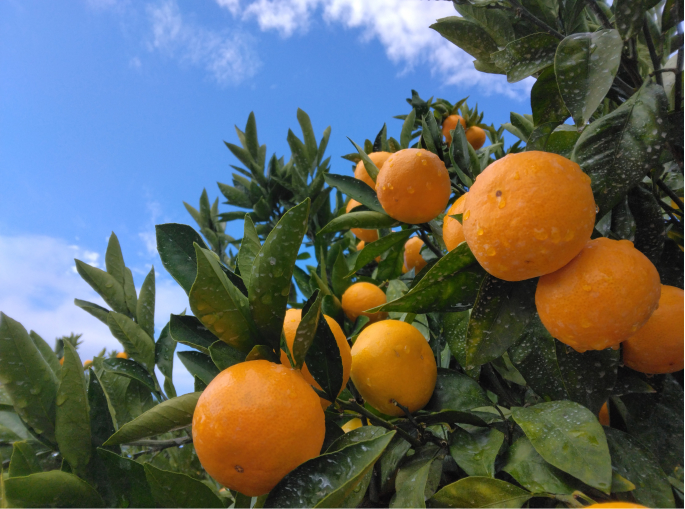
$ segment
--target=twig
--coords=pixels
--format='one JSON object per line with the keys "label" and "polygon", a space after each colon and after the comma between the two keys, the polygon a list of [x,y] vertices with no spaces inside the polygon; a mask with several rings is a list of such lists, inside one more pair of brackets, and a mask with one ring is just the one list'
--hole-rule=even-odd
{"label": "twig", "polygon": [[604,28],[609,29],[613,28],[612,27],[609,19],[606,15],[594,0],[586,0],[586,3],[592,12],[598,17]]}
{"label": "twig", "polygon": [[[656,71],[660,66],[660,64],[649,28],[647,19],[644,20],[643,27],[643,32],[653,66]],[[655,78],[658,85],[663,86],[663,82],[662,77],[660,73],[656,73]],[[647,17],[645,14],[645,18]]]}
{"label": "twig", "polygon": [[682,200],[678,197],[676,193],[671,190],[661,179],[657,179],[656,182],[657,186],[669,196],[673,201],[680,209],[681,211],[685,209],[684,208]]}
{"label": "twig", "polygon": [[677,73],[677,68],[662,68],[660,69],[655,69],[651,74],[650,72],[650,76],[655,76],[655,75],[667,72],[670,72]]}
{"label": "twig", "polygon": [[415,447],[419,447],[424,444],[400,428],[376,416],[353,400],[347,402],[338,398],[336,401],[341,408],[357,412],[368,419],[371,422],[392,431],[396,431],[398,435]]}
{"label": "twig", "polygon": [[518,404],[501,383],[497,377],[490,363],[483,365],[486,374],[495,387],[495,389],[501,393],[508,402],[510,406],[518,406]]}
{"label": "twig", "polygon": [[678,214],[682,219],[683,215],[683,214],[682,210],[677,210],[671,207],[662,200],[660,198],[656,198],[659,204],[668,215],[673,219],[677,221],[677,218],[673,217]]}
{"label": "twig", "polygon": [[509,423],[508,421],[501,410],[497,404],[493,404],[492,406],[497,410],[501,417],[505,428],[507,442],[510,446],[512,443],[511,436],[509,427]]}
{"label": "twig", "polygon": [[549,34],[560,40],[564,40],[564,36],[556,30],[548,25],[546,23],[539,19],[530,12],[517,0],[509,0],[511,4],[515,7],[516,14],[521,17],[523,17],[531,22]]}
{"label": "twig", "polygon": [[424,229],[421,229],[418,233],[419,237],[423,240],[424,244],[440,259],[443,255],[440,249],[432,243]]}
{"label": "twig", "polygon": [[394,399],[390,399],[392,403],[403,411],[410,422],[413,426],[419,430],[421,429],[419,423],[417,423],[413,416],[411,414],[407,407],[406,407],[402,405]]}
{"label": "twig", "polygon": [[131,446],[148,447],[150,448],[133,454],[134,459],[140,456],[150,453],[157,453],[168,448],[181,446],[192,442],[193,441],[192,437],[181,437],[179,438],[164,440],[139,440],[125,445]]}

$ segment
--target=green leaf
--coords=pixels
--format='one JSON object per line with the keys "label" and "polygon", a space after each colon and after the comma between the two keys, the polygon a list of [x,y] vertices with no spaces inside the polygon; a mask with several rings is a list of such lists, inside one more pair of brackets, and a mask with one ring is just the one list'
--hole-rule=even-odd
{"label": "green leaf", "polygon": [[9,468],[9,477],[22,477],[42,471],[33,449],[28,441],[17,441],[12,444],[12,453]]}
{"label": "green leaf", "polygon": [[348,275],[349,269],[346,258],[341,249],[340,248],[334,262],[331,273],[331,286],[334,294],[341,297],[345,291],[353,283],[345,277]]}
{"label": "green leaf", "polygon": [[264,345],[257,345],[246,355],[245,361],[262,360],[266,360],[270,362],[277,362],[278,358],[275,353],[273,349]]}
{"label": "green leaf", "polygon": [[245,354],[239,351],[220,340],[212,344],[209,349],[209,354],[213,362],[219,369],[221,371],[241,362],[245,361]]}
{"label": "green leaf", "polygon": [[128,310],[128,315],[136,319],[137,305],[137,297],[134,283],[132,274],[131,270],[126,267],[124,277],[124,294],[126,302],[126,306]]}
{"label": "green leaf", "polygon": [[499,47],[503,47],[514,40],[516,37],[509,14],[501,10],[491,9],[486,6],[478,6],[467,3],[454,4],[455,8],[460,15],[467,19],[476,23],[480,26],[489,34]]}
{"label": "green leaf", "polygon": [[[461,367],[466,366],[466,346],[468,325],[470,317],[470,311],[466,311],[451,313],[445,313],[443,319],[445,339],[449,347],[450,351]],[[467,370],[466,373],[472,377],[477,378],[477,373],[480,368],[476,368],[476,370]]]}
{"label": "green leaf", "polygon": [[209,348],[217,341],[217,337],[208,330],[200,320],[193,316],[189,315],[175,315],[171,314],[169,325],[169,332],[171,336],[176,342],[181,343],[201,351],[207,355],[209,352]]}
{"label": "green leaf", "polygon": [[395,476],[400,464],[404,459],[411,446],[411,444],[401,437],[396,435],[388,445],[378,461],[380,477],[380,484],[381,492],[384,493],[394,490],[395,484]]}
{"label": "green leaf", "polygon": [[288,474],[279,482],[269,494],[264,507],[336,507],[343,501],[349,497],[373,466],[392,439],[396,432],[390,432],[373,439],[351,445],[339,451],[314,458],[304,463]]}
{"label": "green leaf", "polygon": [[459,480],[442,488],[429,500],[429,504],[433,507],[464,508],[487,508],[491,507],[508,508],[519,508],[534,495],[507,482],[487,477],[479,477],[471,476]]}
{"label": "green leaf", "polygon": [[666,118],[667,99],[660,86],[647,82],[641,89],[614,111],[594,122],[582,133],[575,147],[572,159],[592,178],[592,188],[599,211],[596,217],[602,217],[618,203],[628,190],[638,184],[649,171],[658,162],[666,134]]}
{"label": "green leaf", "polygon": [[101,446],[116,430],[114,423],[114,412],[110,406],[101,383],[95,373],[93,367],[91,367],[88,378],[88,400],[90,424],[91,436],[91,441],[94,447]]}
{"label": "green leaf", "polygon": [[136,309],[136,314],[137,322],[143,330],[147,333],[150,338],[154,338],[155,334],[154,327],[155,299],[155,272],[153,266],[145,279],[139,293]]}
{"label": "green leaf", "polygon": [[155,345],[155,362],[160,371],[165,376],[164,389],[168,397],[176,397],[176,392],[173,383],[173,368],[174,354],[176,347],[176,341],[171,336],[169,332],[169,322],[162,330],[158,339]]}
{"label": "green leaf", "polygon": [[375,192],[372,188],[362,181],[353,177],[333,174],[325,174],[324,178],[327,184],[336,188],[346,195],[362,204],[371,210],[376,212],[385,213],[379,201]]}
{"label": "green leaf", "polygon": [[277,351],[280,345],[280,338],[288,300],[293,272],[298,252],[308,225],[310,200],[307,199],[286,212],[268,236],[253,264],[248,290],[250,311],[264,343]]}
{"label": "green leaf", "polygon": [[416,118],[416,111],[417,110],[413,109],[407,116],[404,121],[400,136],[400,145],[402,149],[409,148],[412,138],[412,134]]}
{"label": "green leaf", "polygon": [[196,245],[197,277],[189,293],[189,303],[193,313],[213,335],[240,351],[247,352],[254,346],[253,332],[249,312],[247,298],[236,288],[223,271],[217,258],[213,253]]}
{"label": "green leaf", "polygon": [[102,366],[106,371],[137,380],[152,391],[157,391],[154,380],[148,371],[140,364],[132,359],[111,358],[103,361]]}
{"label": "green leaf", "polygon": [[34,331],[30,331],[29,335],[41,355],[56,375],[59,375],[61,368],[59,361],[55,353],[45,340]]}
{"label": "green leaf", "polygon": [[[228,204],[238,207],[252,209],[252,202],[247,194],[242,190],[236,187],[234,187],[221,183],[217,183],[220,191],[226,198]],[[234,145],[227,144],[229,148],[234,147],[240,150],[239,148]]]}
{"label": "green leaf", "polygon": [[333,219],[316,234],[321,236],[350,228],[378,229],[385,228],[391,228],[397,225],[398,221],[391,217],[381,212],[370,211],[352,212],[344,214]]}
{"label": "green leaf", "polygon": [[112,232],[109,239],[105,257],[105,262],[106,272],[110,274],[123,288],[125,279],[125,264],[119,240],[115,233]]}
{"label": "green leaf", "polygon": [[124,292],[124,287],[113,276],[102,270],[91,266],[77,259],[75,261],[77,270],[79,274],[103,299],[110,307],[116,311],[127,314],[129,313]]}
{"label": "green leaf", "polygon": [[450,453],[455,461],[469,476],[495,477],[495,460],[504,442],[504,434],[496,429],[478,429],[471,432],[458,428],[450,435]]}
{"label": "green leaf", "polygon": [[641,30],[643,25],[646,8],[644,0],[617,0],[613,6],[614,16],[614,23],[617,28],[621,38],[625,41],[638,34]]}
{"label": "green leaf", "polygon": [[142,328],[128,317],[115,311],[108,314],[108,325],[112,334],[123,346],[126,353],[131,357],[144,365],[150,370],[154,370],[155,348],[154,341]]}
{"label": "green leaf", "polygon": [[554,67],[549,67],[540,74],[537,79],[531,90],[531,106],[535,126],[550,122],[562,122],[571,115],[570,114],[560,94]]}
{"label": "green leaf", "polygon": [[638,440],[623,432],[613,428],[604,428],[611,456],[613,468],[618,474],[627,479],[635,485],[635,490],[630,492],[637,502],[647,507],[675,507],[675,500],[666,476],[651,452],[644,447]]}
{"label": "green leaf", "polygon": [[118,504],[117,507],[156,507],[156,503],[150,492],[150,488],[145,476],[145,470],[142,464],[130,459],[122,457],[106,449],[98,448],[97,452],[105,465],[107,472],[108,480],[112,489],[116,495]]}
{"label": "green leaf", "polygon": [[434,461],[439,463],[440,468],[442,465],[441,459],[437,459],[440,452],[440,448],[433,444],[428,444],[415,452],[409,459],[409,460],[400,467],[395,482],[396,491],[389,503],[389,507],[394,508],[400,508],[411,507],[422,508],[426,507],[425,501],[426,499],[425,492]]}
{"label": "green leaf", "polygon": [[568,401],[555,401],[535,405],[527,408],[517,407],[512,408],[512,417],[523,430],[535,449],[547,462],[591,486],[609,494],[611,483],[611,459],[604,432],[595,415],[588,409],[576,403]]}
{"label": "green leaf", "polygon": [[163,266],[188,294],[196,278],[197,270],[197,259],[194,244],[206,249],[206,245],[199,234],[191,227],[187,225],[172,223],[155,225],[157,243],[157,247]]}
{"label": "green leaf", "polygon": [[414,414],[414,418],[417,422],[429,425],[442,423],[451,425],[458,424],[467,424],[472,426],[483,427],[487,426],[487,423],[482,419],[473,413],[463,411],[451,410],[445,410],[433,413],[427,413],[423,411],[419,411]]}
{"label": "green leaf", "polygon": [[395,245],[404,244],[409,237],[417,231],[416,229],[407,229],[396,232],[393,232],[386,235],[373,242],[366,244],[356,258],[354,268],[345,276],[348,278],[355,274],[357,271],[388,250]]}
{"label": "green leaf", "polygon": [[590,119],[597,108],[601,104],[612,85],[620,64],[623,44],[617,30],[601,30],[590,33],[581,33],[569,35],[558,46],[554,60],[554,67],[559,87],[559,91],[567,108],[571,113],[578,129],[582,130]]}
{"label": "green leaf", "polygon": [[144,464],[145,473],[152,495],[160,507],[179,508],[194,508],[198,507],[209,508],[224,508],[223,503],[206,484],[185,474],[160,469],[149,463]]}
{"label": "green leaf", "polygon": [[42,356],[24,327],[0,311],[0,383],[13,402],[15,411],[21,419],[38,433],[53,441],[55,436],[54,420],[55,416],[55,404],[58,382],[56,376]]}
{"label": "green leaf", "polygon": [[553,64],[556,48],[559,41],[554,36],[540,32],[516,40],[507,44],[503,50],[491,54],[491,59],[497,66],[506,71],[508,82],[515,83]]}
{"label": "green leaf", "polygon": [[381,311],[392,312],[390,311],[421,313],[445,311],[458,311],[471,308],[481,281],[483,272],[477,267],[472,267],[476,261],[466,243],[462,244],[441,258],[432,266],[421,280],[406,294],[402,297],[369,311],[374,312]]}
{"label": "green leaf", "polygon": [[106,324],[107,322],[107,315],[109,312],[109,310],[103,307],[93,303],[86,301],[78,299],[74,299],[74,304]]}
{"label": "green leaf", "polygon": [[461,17],[452,16],[439,19],[430,27],[439,33],[445,38],[475,58],[486,62],[490,62],[490,55],[498,51],[498,47],[496,43],[482,27],[475,23],[467,20]]}
{"label": "green leaf", "polygon": [[526,151],[530,151],[534,150],[552,152],[563,156],[567,158],[571,157],[576,143],[580,135],[575,127],[557,122],[550,122],[540,125],[535,128],[527,140]]}
{"label": "green leaf", "polygon": [[9,478],[4,481],[5,491],[8,503],[14,507],[76,507],[80,508],[97,507],[104,507],[104,502],[95,489],[75,475],[58,470],[53,470],[48,472],[35,473],[28,476]]}
{"label": "green leaf", "polygon": [[88,463],[91,456],[91,439],[90,416],[86,383],[82,362],[76,350],[69,342],[64,342],[64,362],[62,366],[60,382],[57,393],[56,406],[55,436],[62,457],[67,460],[74,472],[81,472]]}
{"label": "green leaf", "polygon": [[321,305],[322,295],[319,290],[316,290],[313,295],[309,298],[302,310],[302,318],[297,328],[291,351],[292,360],[296,369],[301,369],[304,363],[308,351],[314,341],[316,335],[321,314]]}
{"label": "green leaf", "polygon": [[634,247],[647,256],[653,264],[658,264],[664,249],[666,234],[666,227],[662,217],[663,213],[661,207],[652,193],[643,187],[639,185],[629,191],[628,196],[628,206],[631,214],[634,219],[636,226],[634,237]]}
{"label": "green leaf", "polygon": [[343,434],[336,439],[325,452],[329,454],[342,450],[348,446],[374,439],[387,433],[386,429],[378,426],[366,425]]}
{"label": "green leaf", "polygon": [[310,118],[306,112],[299,108],[297,109],[297,118],[303,134],[305,149],[309,160],[313,161],[316,159],[318,148],[315,135],[312,126]]}
{"label": "green leaf", "polygon": [[534,493],[571,494],[576,490],[582,489],[583,485],[571,476],[549,464],[536,452],[529,439],[524,436],[517,440],[510,448],[502,469],[509,474],[526,489]]}
{"label": "green leaf", "polygon": [[219,371],[209,356],[199,352],[186,351],[176,353],[178,357],[186,368],[192,375],[197,377],[208,385],[213,380],[215,376],[219,374]]}
{"label": "green leaf", "polygon": [[163,402],[122,426],[119,430],[106,441],[104,445],[109,446],[130,443],[142,439],[184,428],[191,425],[194,411],[201,393],[193,392]]}
{"label": "green leaf", "polygon": [[322,390],[327,396],[329,401],[334,401],[343,388],[343,368],[341,354],[334,335],[322,314],[320,314],[313,340],[305,355],[305,362],[311,375],[320,386]]}
{"label": "green leaf", "polygon": [[[433,411],[448,410],[466,411],[476,408],[493,405],[492,404],[485,392],[475,380],[468,376],[453,370],[442,368],[438,368],[438,372],[435,389],[431,398],[425,409]],[[446,330],[449,325],[445,324]]]}
{"label": "green leaf", "polygon": [[367,154],[367,152],[356,144],[353,140],[348,137],[348,139],[353,145],[357,150],[359,155],[370,178],[375,182],[378,176],[379,170]]}
{"label": "green leaf", "polygon": [[535,312],[534,296],[537,283],[536,279],[528,280],[514,283],[503,281],[488,275],[482,283],[472,310],[467,332],[466,349],[466,367],[484,364],[495,359],[503,354],[520,336]]}
{"label": "green leaf", "polygon": [[261,248],[259,236],[249,215],[245,215],[244,224],[244,233],[238,254],[237,264],[239,268],[243,280],[246,287],[249,287],[252,267],[253,263]]}

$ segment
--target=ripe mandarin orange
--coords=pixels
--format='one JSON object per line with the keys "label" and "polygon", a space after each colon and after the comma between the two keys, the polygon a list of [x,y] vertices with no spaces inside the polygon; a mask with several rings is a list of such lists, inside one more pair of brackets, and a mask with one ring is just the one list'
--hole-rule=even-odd
{"label": "ripe mandarin orange", "polygon": [[671,373],[682,370],[684,366],[683,350],[684,340],[684,305],[683,290],[672,286],[662,285],[658,308],[654,312],[645,324],[632,336],[622,343],[623,351],[623,362],[630,368],[643,373],[652,374],[660,374]]}
{"label": "ripe mandarin orange", "polygon": [[352,348],[352,364],[351,377],[358,391],[370,405],[385,414],[396,416],[404,415],[403,411],[392,403],[393,399],[413,412],[423,408],[429,400],[434,390],[437,377],[436,362],[432,351],[423,335],[413,326],[405,322],[394,320],[387,320],[370,325],[362,331]]}
{"label": "ripe mandarin orange", "polygon": [[350,286],[343,294],[341,304],[345,314],[353,323],[361,315],[369,317],[371,323],[387,318],[387,313],[381,312],[371,314],[366,312],[366,310],[379,306],[387,302],[385,294],[379,287],[367,282],[359,282]]}
{"label": "ripe mandarin orange", "polygon": [[658,305],[661,289],[659,276],[653,264],[627,240],[616,241],[605,238],[599,238],[590,241],[572,261],[559,270],[541,277],[538,283],[535,298],[536,305],[541,321],[553,337],[581,352],[588,350],[601,350],[615,346],[626,340],[645,324]]}
{"label": "ripe mandarin orange", "polygon": [[465,131],[466,129],[466,123],[464,119],[459,115],[450,115],[444,120],[442,128],[442,133],[445,138],[446,143],[449,145],[452,141],[452,137],[450,131],[454,130],[459,122],[462,126]]}
{"label": "ripe mandarin orange", "polygon": [[362,427],[362,423],[361,419],[357,418],[354,418],[347,422],[341,427],[344,432],[347,433],[355,429]]}
{"label": "ripe mandarin orange", "polygon": [[589,239],[594,228],[595,205],[589,178],[576,163],[556,154],[534,151],[506,155],[492,164],[478,177],[466,196],[463,217],[463,231],[466,241],[482,267],[493,276],[509,281],[519,281],[554,272],[570,262],[580,251]]}
{"label": "ripe mandarin orange", "polygon": [[59,361],[60,365],[63,365],[64,361],[64,357],[61,357]]}
{"label": "ripe mandarin orange", "polygon": [[[373,189],[376,189],[376,184],[368,174],[362,160],[357,165],[354,173],[356,178],[363,181]],[[389,152],[374,152],[367,155],[379,170],[391,155]]]}
{"label": "ripe mandarin orange", "polygon": [[405,243],[404,254],[404,267],[407,267],[407,272],[413,268],[417,274],[425,267],[427,263],[421,255],[420,251],[424,244],[424,242],[418,237],[414,236]]}
{"label": "ripe mandarin orange", "polygon": [[88,368],[94,363],[90,359],[83,362],[83,366],[84,368]]}
{"label": "ripe mandarin orange", "polygon": [[473,126],[466,130],[465,134],[467,140],[474,150],[477,150],[483,146],[486,140],[486,135],[485,131],[481,127]]}
{"label": "ripe mandarin orange", "polygon": [[256,360],[237,364],[228,368],[215,377],[201,395],[194,412],[192,426],[193,444],[202,465],[209,475],[222,485],[248,496],[257,496],[267,493],[289,472],[302,463],[318,455],[325,435],[325,421],[319,398],[297,370],[263,360]]}
{"label": "ripe mandarin orange", "polygon": [[435,154],[423,149],[403,149],[391,155],[381,169],[378,176],[376,189],[379,201],[386,213],[395,219],[406,223],[415,224],[423,223],[431,220],[444,211],[450,196],[451,188],[449,176],[445,165]]}
{"label": "ripe mandarin orange", "polygon": [[119,352],[118,354],[117,352],[116,358],[127,359],[129,358],[127,353],[125,352]]}
{"label": "ripe mandarin orange", "polygon": [[[345,335],[337,322],[329,316],[323,315],[334,336],[340,352],[343,366],[343,381],[339,393],[344,389],[349,378],[351,363],[351,357],[350,348]],[[288,309],[284,321],[284,332],[287,345],[292,354],[292,350],[297,329],[302,319],[302,309]],[[302,368],[302,375],[305,381],[310,384],[321,390],[321,386],[316,382],[310,373],[305,363]],[[280,359],[282,364],[287,366],[291,365],[285,352],[281,351]],[[321,404],[324,409],[328,407],[331,402],[320,397]]]}
{"label": "ripe mandarin orange", "polygon": [[456,219],[449,216],[459,214],[463,214],[466,195],[465,193],[455,201],[449,209],[443,220],[443,239],[448,250],[451,251],[461,243],[465,241],[462,224]]}
{"label": "ripe mandarin orange", "polygon": [[601,408],[598,415],[598,419],[600,423],[604,426],[610,426],[610,418],[608,406],[608,402],[605,402]]}
{"label": "ripe mandarin orange", "polygon": [[[373,242],[379,239],[378,230],[355,228],[351,228],[352,233],[360,239],[366,242]],[[361,205],[361,203],[355,200],[351,199],[348,204],[346,208],[346,212],[348,213],[357,206]]]}

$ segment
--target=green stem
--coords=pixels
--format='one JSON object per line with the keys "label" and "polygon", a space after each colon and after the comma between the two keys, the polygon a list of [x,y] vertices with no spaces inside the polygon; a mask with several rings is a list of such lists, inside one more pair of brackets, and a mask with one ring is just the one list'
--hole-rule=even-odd
{"label": "green stem", "polygon": [[[643,26],[643,32],[653,66],[656,71],[660,66],[660,62],[655,50],[654,44],[648,24],[648,20],[645,19]],[[658,85],[663,86],[663,82],[662,78],[661,73],[656,73],[655,78]],[[645,18],[647,18],[646,14]]]}
{"label": "green stem", "polygon": [[657,186],[672,199],[675,204],[679,207],[681,211],[685,210],[684,207],[683,201],[678,197],[676,193],[671,190],[661,179],[657,179],[656,182]]}

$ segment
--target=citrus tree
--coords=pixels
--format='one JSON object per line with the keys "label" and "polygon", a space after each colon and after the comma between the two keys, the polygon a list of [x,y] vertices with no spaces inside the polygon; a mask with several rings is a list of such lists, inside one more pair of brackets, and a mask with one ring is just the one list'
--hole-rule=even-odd
{"label": "citrus tree", "polygon": [[[478,71],[505,75],[510,83],[532,76],[531,115],[511,113],[511,122],[497,128],[465,100],[423,99],[413,90],[397,141],[385,127],[342,157],[353,163],[354,177],[332,174],[325,154],[330,127],[318,141],[306,112],[297,111],[302,138],[288,130],[289,159],[272,155],[258,141],[255,115],[227,146],[243,166],[234,166],[232,185],[218,184],[231,208],[223,213],[204,191],[198,209],[184,204],[198,226],[158,224],[157,247],[164,267],[188,295],[188,313],[172,314],[165,325],[154,323],[155,281],[154,268],[137,290],[115,234],[111,234],[103,270],[76,260],[77,271],[109,307],[76,299],[75,304],[105,324],[124,348],[82,361],[76,336],[59,338],[53,346],[8,316],[0,313],[0,449],[3,459],[0,493],[4,506],[101,507],[577,507],[606,504],[615,507],[683,507],[683,59],[682,6],[675,1],[618,0],[610,6],[595,0],[455,1],[456,16],[439,20],[432,28],[473,56]],[[172,380],[175,357],[195,378],[195,392],[178,396]],[[228,221],[244,221],[241,240],[225,234]],[[506,147],[505,130],[519,139]]]}

